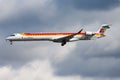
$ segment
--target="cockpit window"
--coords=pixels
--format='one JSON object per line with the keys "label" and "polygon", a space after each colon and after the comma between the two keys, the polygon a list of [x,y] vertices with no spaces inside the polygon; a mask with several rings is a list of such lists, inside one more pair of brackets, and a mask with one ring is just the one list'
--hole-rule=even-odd
{"label": "cockpit window", "polygon": [[12,36],[16,36],[14,35],[9,35]]}

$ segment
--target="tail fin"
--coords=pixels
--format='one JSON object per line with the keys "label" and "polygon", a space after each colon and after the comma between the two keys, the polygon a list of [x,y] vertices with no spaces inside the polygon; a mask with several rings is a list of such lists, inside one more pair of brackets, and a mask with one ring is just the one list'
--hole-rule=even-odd
{"label": "tail fin", "polygon": [[99,30],[98,33],[100,33],[104,34],[106,30],[107,29],[111,28],[109,26],[111,25],[105,24],[103,25],[102,26]]}

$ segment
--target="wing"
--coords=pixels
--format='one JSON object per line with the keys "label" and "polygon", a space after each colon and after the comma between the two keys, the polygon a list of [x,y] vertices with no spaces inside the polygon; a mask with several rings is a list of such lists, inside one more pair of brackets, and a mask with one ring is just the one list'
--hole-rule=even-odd
{"label": "wing", "polygon": [[82,29],[78,32],[73,34],[63,37],[56,39],[52,40],[55,42],[61,42],[62,44],[60,45],[64,46],[66,43],[67,42],[71,40],[69,39],[71,39],[76,35],[80,33],[82,33],[80,32],[84,29]]}

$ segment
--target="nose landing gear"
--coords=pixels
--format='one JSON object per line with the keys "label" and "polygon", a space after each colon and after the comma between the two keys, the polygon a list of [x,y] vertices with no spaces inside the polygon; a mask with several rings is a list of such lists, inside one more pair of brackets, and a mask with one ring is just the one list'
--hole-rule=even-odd
{"label": "nose landing gear", "polygon": [[14,42],[10,41],[10,45],[14,44],[12,43]]}

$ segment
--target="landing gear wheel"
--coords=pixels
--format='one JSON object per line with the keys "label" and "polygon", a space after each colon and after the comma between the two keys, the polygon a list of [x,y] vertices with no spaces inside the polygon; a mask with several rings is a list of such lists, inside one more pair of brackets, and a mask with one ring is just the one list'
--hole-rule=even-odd
{"label": "landing gear wheel", "polygon": [[10,41],[10,45],[12,45],[12,41]]}
{"label": "landing gear wheel", "polygon": [[61,46],[64,46],[66,43],[67,42],[62,42]]}

